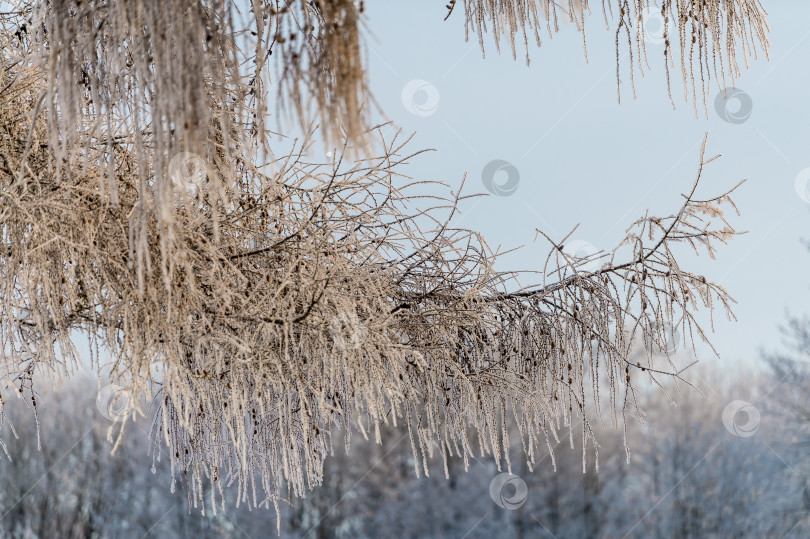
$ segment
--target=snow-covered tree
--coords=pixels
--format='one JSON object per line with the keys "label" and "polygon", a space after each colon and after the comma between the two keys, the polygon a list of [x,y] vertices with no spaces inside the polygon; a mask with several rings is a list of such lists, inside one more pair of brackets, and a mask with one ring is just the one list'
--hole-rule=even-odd
{"label": "snow-covered tree", "polygon": [[[704,197],[696,191],[709,159],[701,148],[696,179],[673,214],[639,218],[616,249],[581,259],[565,252],[567,237],[550,238],[547,264],[528,273],[495,271],[495,256],[478,233],[449,226],[462,194],[425,202],[423,184],[404,176],[403,165],[418,154],[393,126],[375,126],[362,58],[363,3],[343,0],[288,2],[60,0],[12,2],[2,16],[0,91],[0,351],[5,382],[36,408],[32,378],[38,370],[69,377],[79,362],[76,341],[82,332],[91,340],[95,367],[105,367],[115,384],[120,444],[128,421],[142,414],[151,416],[154,458],[169,459],[173,477],[187,481],[191,502],[215,509],[225,485],[236,483],[237,503],[277,505],[282,481],[296,497],[322,482],[325,458],[333,452],[335,424],[348,449],[352,431],[379,443],[388,425],[409,433],[415,473],[428,473],[430,456],[461,457],[466,467],[472,454],[485,453],[510,466],[507,422],[513,420],[529,468],[562,437],[579,435],[585,467],[595,418],[618,420],[637,411],[636,382],[647,377],[680,376],[628,358],[638,337],[662,345],[671,326],[699,341],[707,338],[694,316],[700,306],[730,314],[728,292],[709,278],[689,271],[674,254],[676,244],[687,244],[714,257],[715,247],[737,234],[724,217],[730,193]],[[768,49],[764,12],[756,0],[663,2],[668,62],[678,35],[685,89],[705,95],[709,78],[735,77],[738,60]],[[463,1],[466,25],[480,36],[538,38],[542,28],[555,29],[559,3]],[[644,65],[643,15],[650,1],[603,1],[605,20],[627,44],[638,67]],[[282,153],[267,121],[273,110],[297,119],[306,130],[317,117],[324,129]],[[306,156],[317,136],[342,149],[324,163]],[[583,32],[588,1],[571,3],[565,13]]]}

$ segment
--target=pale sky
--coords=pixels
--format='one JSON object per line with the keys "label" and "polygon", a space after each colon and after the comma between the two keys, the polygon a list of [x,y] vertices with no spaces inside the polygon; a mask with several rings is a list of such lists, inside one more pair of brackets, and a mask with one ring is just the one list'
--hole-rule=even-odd
{"label": "pale sky", "polygon": [[[526,269],[542,262],[546,245],[534,242],[536,227],[559,239],[580,222],[574,238],[608,250],[622,239],[625,228],[648,209],[658,216],[676,211],[695,177],[703,135],[709,133],[707,155],[723,154],[704,173],[699,193],[714,197],[747,177],[735,198],[742,215],[730,217],[732,225],[748,232],[720,250],[716,261],[686,255],[681,266],[698,271],[726,287],[737,301],[735,324],[719,319],[713,341],[724,363],[757,360],[759,348],[777,349],[782,339],[779,330],[788,313],[804,314],[810,297],[810,253],[801,243],[810,223],[810,205],[794,189],[798,174],[810,166],[810,106],[807,101],[808,73],[810,2],[767,2],[772,44],[770,62],[760,57],[735,83],[751,100],[750,118],[741,123],[724,122],[714,108],[715,85],[708,100],[709,116],[696,118],[691,103],[685,103],[677,66],[673,76],[676,111],[667,97],[660,44],[647,45],[653,72],[636,79],[637,99],[633,100],[628,78],[623,81],[621,106],[617,101],[614,35],[605,31],[599,10],[590,17],[588,63],[584,60],[581,36],[570,26],[531,52],[531,67],[527,67],[519,49],[516,62],[507,47],[500,56],[487,41],[487,59],[482,59],[477,37],[465,43],[462,12],[443,22],[446,11],[441,2],[419,0],[410,2],[367,2],[369,25],[376,37],[368,42],[371,87],[386,116],[408,132],[417,132],[411,149],[432,148],[438,150],[415,159],[408,173],[416,178],[441,179],[457,189],[465,172],[469,173],[465,192],[485,192],[481,171],[491,160],[500,159],[514,164],[521,181],[511,196],[478,198],[462,206],[463,216],[453,224],[479,230],[493,248],[526,247],[502,259],[501,269]],[[736,113],[737,102],[729,103],[729,112]],[[700,359],[710,359],[699,350]]]}

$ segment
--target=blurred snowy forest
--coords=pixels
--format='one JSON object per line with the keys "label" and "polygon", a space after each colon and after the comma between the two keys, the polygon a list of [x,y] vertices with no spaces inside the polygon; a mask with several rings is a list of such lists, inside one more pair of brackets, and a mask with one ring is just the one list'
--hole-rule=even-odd
{"label": "blurred snowy forest", "polygon": [[[590,458],[583,474],[581,448],[571,449],[566,438],[554,448],[557,472],[547,457],[533,473],[521,465],[519,448],[514,448],[512,471],[527,484],[525,503],[516,510],[501,509],[489,495],[490,482],[499,472],[491,458],[472,460],[466,473],[461,460],[450,461],[450,479],[445,478],[440,460],[435,462],[429,478],[417,478],[406,434],[393,428],[384,433],[382,446],[354,438],[351,456],[339,451],[328,461],[324,485],[305,498],[282,503],[281,537],[801,537],[810,534],[810,506],[808,441],[810,373],[806,362],[810,348],[810,320],[794,320],[786,332],[795,352],[791,357],[766,356],[758,369],[735,368],[730,362],[705,361],[696,366],[693,380],[706,397],[689,387],[665,387],[677,404],[673,407],[662,388],[651,388],[644,397],[647,428],[630,420],[631,463],[626,463],[621,432],[605,424],[597,435],[601,443],[598,474]],[[110,423],[98,410],[96,380],[78,377],[42,398],[40,405],[42,449],[37,452],[35,424],[21,399],[7,399],[6,414],[14,420],[19,438],[8,445],[13,459],[0,465],[0,537],[267,537],[276,535],[276,511],[230,507],[201,515],[199,508],[189,511],[186,487],[179,476],[175,493],[170,493],[168,469],[153,476],[144,436],[127,436],[114,456],[105,436]],[[734,402],[749,402],[755,409],[734,413]],[[725,380],[722,388],[702,380]],[[148,428],[142,421],[130,428]]]}

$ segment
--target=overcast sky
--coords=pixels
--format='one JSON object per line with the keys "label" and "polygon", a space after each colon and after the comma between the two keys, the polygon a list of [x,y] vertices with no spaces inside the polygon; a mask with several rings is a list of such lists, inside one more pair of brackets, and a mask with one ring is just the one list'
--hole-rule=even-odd
{"label": "overcast sky", "polygon": [[[536,227],[559,239],[580,222],[573,238],[609,250],[622,239],[625,228],[648,209],[659,215],[673,213],[695,178],[703,135],[709,133],[707,154],[723,156],[704,171],[700,193],[711,197],[748,178],[735,197],[742,216],[732,216],[732,225],[748,232],[720,250],[717,261],[686,256],[681,263],[724,285],[738,301],[735,324],[720,317],[713,340],[723,361],[754,361],[760,348],[777,349],[782,341],[779,328],[788,313],[810,313],[810,254],[800,241],[809,236],[810,206],[796,191],[796,178],[810,166],[810,107],[807,102],[810,2],[768,2],[772,58],[756,60],[734,84],[750,98],[750,108],[733,99],[728,106],[728,122],[714,108],[715,85],[709,99],[709,117],[696,117],[691,103],[685,103],[679,77],[674,77],[675,110],[667,95],[662,58],[663,46],[650,42],[648,52],[653,70],[636,83],[638,97],[634,100],[627,79],[622,86],[622,104],[617,103],[614,34],[605,31],[599,10],[590,17],[588,61],[584,59],[581,36],[570,26],[531,52],[531,65],[527,67],[519,50],[516,62],[507,47],[500,56],[489,41],[484,60],[476,37],[465,43],[463,13],[456,13],[445,23],[443,3],[432,1],[366,3],[373,38],[367,43],[372,91],[388,118],[416,136],[411,148],[432,148],[438,151],[417,158],[408,171],[416,178],[440,179],[457,188],[468,172],[466,192],[485,192],[481,170],[495,158],[513,164],[520,180],[512,195],[474,199],[463,206],[464,214],[455,224],[481,231],[492,247],[526,247],[503,258],[501,269],[532,268],[542,261],[547,247],[534,241]],[[699,350],[701,359],[711,359]]]}

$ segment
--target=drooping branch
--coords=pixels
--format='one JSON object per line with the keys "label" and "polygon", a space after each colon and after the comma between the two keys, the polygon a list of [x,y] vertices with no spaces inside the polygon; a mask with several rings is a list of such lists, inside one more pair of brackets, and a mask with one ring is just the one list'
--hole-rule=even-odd
{"label": "drooping branch", "polygon": [[[247,8],[232,0],[172,0],[165,2],[138,1],[14,0],[2,22],[14,46],[16,60],[33,61],[50,74],[42,97],[51,129],[47,142],[57,153],[57,173],[70,152],[80,152],[89,139],[110,141],[122,131],[137,138],[129,141],[137,158],[153,160],[156,204],[149,206],[162,219],[168,219],[171,185],[170,158],[180,152],[196,153],[211,162],[242,156],[272,156],[270,113],[295,122],[305,134],[315,122],[323,126],[320,133],[329,148],[347,139],[354,156],[370,152],[373,98],[368,89],[363,54],[364,3],[347,0],[250,1]],[[663,44],[667,79],[678,55],[685,96],[695,103],[709,94],[712,76],[723,89],[740,74],[740,66],[769,48],[766,14],[759,0],[665,0],[659,4],[648,0],[602,0],[602,21],[616,34],[617,78],[621,78],[624,51],[632,87],[636,69],[643,73],[648,63],[646,46],[651,35]],[[464,0],[463,12],[467,34],[477,33],[483,51],[487,35],[499,50],[502,41],[507,40],[516,58],[518,41],[523,41],[528,62],[530,39],[540,45],[543,32],[552,37],[563,20],[570,21],[585,38],[591,3],[587,0],[554,1]],[[119,186],[108,169],[106,195],[114,204]],[[238,179],[220,165],[227,183]],[[103,151],[94,165],[102,165],[110,160]],[[658,21],[661,29],[648,28]]]}
{"label": "drooping branch", "polygon": [[[683,84],[684,98],[693,102],[697,113],[698,102],[703,100],[704,108],[713,77],[719,89],[726,89],[740,74],[739,59],[747,68],[750,57],[756,59],[760,51],[767,57],[770,45],[768,37],[769,30],[765,10],[759,0],[602,0],[600,9],[605,26],[615,33],[617,73],[617,90],[621,85],[622,64],[627,63],[632,91],[635,95],[634,73],[637,68],[642,75],[649,66],[647,48],[649,43],[663,46],[663,58],[669,87],[671,69],[675,64],[675,56],[679,57],[678,65]],[[527,65],[530,59],[530,40],[541,46],[541,33],[550,36],[559,31],[561,22],[572,24],[583,36],[583,45],[587,59],[586,23],[591,13],[591,5],[600,1],[572,0],[565,2],[550,0],[517,1],[507,0],[463,0],[467,37],[472,33],[477,34],[483,52],[485,52],[485,35],[490,34],[499,53],[502,40],[509,43],[513,57],[517,59],[518,41],[522,41]]]}
{"label": "drooping branch", "polygon": [[[509,418],[517,423],[528,464],[536,463],[542,446],[579,427],[584,451],[604,405],[612,418],[637,413],[633,389],[642,377],[680,376],[679,370],[652,362],[632,364],[629,358],[639,337],[661,343],[666,323],[705,339],[694,313],[699,306],[729,308],[730,297],[722,287],[682,268],[671,248],[685,242],[714,254],[714,245],[736,234],[721,215],[728,195],[703,202],[694,198],[697,181],[678,212],[669,218],[644,217],[629,229],[625,244],[604,257],[602,267],[590,269],[592,261],[567,254],[555,240],[544,268],[531,268],[542,281],[536,286],[514,287],[525,274],[495,271],[495,256],[477,233],[448,226],[461,194],[415,208],[421,184],[400,174],[412,155],[400,135],[379,129],[381,155],[357,161],[337,157],[323,164],[305,156],[309,141],[264,167],[234,157],[227,169],[239,181],[226,183],[223,157],[198,170],[198,155],[176,169],[176,196],[169,226],[142,207],[152,199],[152,163],[139,160],[125,143],[86,146],[86,154],[70,156],[59,179],[53,173],[58,152],[49,147],[47,114],[34,111],[44,82],[29,73],[9,68],[5,77],[38,82],[4,95],[0,115],[4,136],[0,150],[7,171],[0,173],[0,290],[4,296],[0,314],[4,370],[13,371],[23,355],[37,368],[67,375],[78,360],[73,342],[79,329],[109,356],[95,358],[131,398],[119,431],[137,413],[152,414],[155,457],[166,452],[176,473],[187,476],[194,503],[204,503],[202,483],[207,477],[216,492],[235,481],[240,502],[276,504],[284,481],[296,496],[322,481],[323,459],[332,451],[332,424],[379,440],[381,425],[394,423],[409,430],[419,472],[432,455],[469,457],[479,451],[508,461],[509,440],[502,431]],[[105,193],[105,169],[80,166],[105,151],[121,188],[115,204]],[[222,183],[227,193],[217,197],[194,182]],[[257,477],[265,494],[256,496],[253,486]]]}

